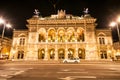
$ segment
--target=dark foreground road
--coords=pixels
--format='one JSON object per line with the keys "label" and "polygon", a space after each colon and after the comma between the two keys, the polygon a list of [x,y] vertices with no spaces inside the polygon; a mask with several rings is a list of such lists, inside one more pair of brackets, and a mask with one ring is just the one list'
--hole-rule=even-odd
{"label": "dark foreground road", "polygon": [[87,63],[73,64],[69,64],[55,63],[47,64],[49,63],[43,64],[45,63],[31,63],[33,64],[29,63],[30,64],[26,63],[20,63],[20,65],[18,61],[18,63],[10,62],[12,63],[1,63],[0,66],[0,80],[120,80],[120,63],[116,62],[103,63]]}

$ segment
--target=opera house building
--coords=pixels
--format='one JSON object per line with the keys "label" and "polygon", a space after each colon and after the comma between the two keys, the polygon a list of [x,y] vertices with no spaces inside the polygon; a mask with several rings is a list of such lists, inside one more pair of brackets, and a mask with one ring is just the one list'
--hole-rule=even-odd
{"label": "opera house building", "polygon": [[37,14],[37,13],[27,20],[27,25],[26,25],[28,29],[16,30],[13,31],[13,39],[12,46],[10,54],[10,58],[12,59],[29,60],[60,60],[72,58],[78,58],[88,60],[96,60],[107,59],[111,59],[111,57],[114,57],[113,50],[113,45],[111,29],[105,29],[107,28],[102,29],[98,29],[96,28],[97,24],[96,21],[97,19],[93,17],[89,14],[87,13],[81,16],[75,16],[70,14],[66,14],[66,11],[64,10],[58,10],[58,12],[57,14],[53,14],[50,16],[46,17],[42,17]]}

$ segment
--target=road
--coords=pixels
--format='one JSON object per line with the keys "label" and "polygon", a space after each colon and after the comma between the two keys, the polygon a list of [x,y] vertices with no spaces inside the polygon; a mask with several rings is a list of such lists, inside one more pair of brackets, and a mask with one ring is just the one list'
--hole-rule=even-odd
{"label": "road", "polygon": [[0,66],[0,80],[120,80],[120,63],[116,62],[103,63],[87,63],[71,64],[55,63],[34,63],[30,64],[32,63],[26,63],[12,62],[10,63],[1,63]]}

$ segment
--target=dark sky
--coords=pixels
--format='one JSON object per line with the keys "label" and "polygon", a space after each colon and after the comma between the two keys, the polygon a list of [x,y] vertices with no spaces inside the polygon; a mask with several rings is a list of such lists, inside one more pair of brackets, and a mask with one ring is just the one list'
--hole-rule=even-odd
{"label": "dark sky", "polygon": [[[28,19],[32,17],[34,13],[34,9],[38,9],[43,17],[46,16],[50,16],[52,14],[57,13],[57,10],[60,9],[66,10],[66,13],[75,15],[80,16],[84,13],[83,12],[84,8],[89,8],[89,14],[94,17],[97,18],[97,22],[96,23],[98,24],[97,28],[99,28],[110,27],[108,26],[111,21],[116,19],[116,18],[120,13],[120,0],[0,0],[0,16],[2,16],[6,21],[11,23],[15,29],[27,29],[25,25],[26,25],[26,19]],[[9,30],[7,29],[6,28],[5,35],[10,36],[12,35],[12,29]],[[115,29],[115,28],[111,30],[113,30],[114,36],[117,35]],[[56,7],[54,8],[53,6],[55,3]],[[0,28],[1,32],[2,30],[2,28]],[[115,37],[114,39],[116,39]]]}

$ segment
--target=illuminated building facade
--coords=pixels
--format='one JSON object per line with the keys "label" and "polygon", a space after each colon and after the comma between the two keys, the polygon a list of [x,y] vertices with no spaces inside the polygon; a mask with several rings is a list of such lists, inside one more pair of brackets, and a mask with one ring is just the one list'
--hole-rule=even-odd
{"label": "illuminated building facade", "polygon": [[110,59],[111,56],[115,56],[114,55],[112,52],[113,49],[112,44],[113,46],[112,39],[111,30],[109,29],[96,29],[97,24],[94,22],[96,22],[96,18],[91,17],[89,13],[88,15],[87,13],[80,17],[79,16],[75,16],[68,14],[66,14],[65,10],[61,10],[57,12],[59,13],[58,14],[49,16],[50,17],[42,17],[37,14],[37,13],[31,18],[27,20],[28,24],[27,23],[28,30],[14,30],[13,33],[13,40],[11,52],[11,58],[14,59],[36,60],[59,60],[71,58],[78,57],[81,59],[91,60]]}
{"label": "illuminated building facade", "polygon": [[0,35],[0,58],[4,59],[8,59],[10,55],[10,51],[12,42],[12,39],[5,37],[3,38],[2,39]]}
{"label": "illuminated building facade", "polygon": [[114,42],[113,44],[114,50],[115,55],[114,53],[115,56],[120,56],[120,43],[118,42]]}

